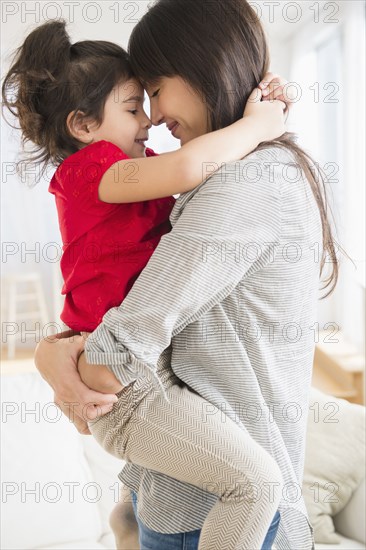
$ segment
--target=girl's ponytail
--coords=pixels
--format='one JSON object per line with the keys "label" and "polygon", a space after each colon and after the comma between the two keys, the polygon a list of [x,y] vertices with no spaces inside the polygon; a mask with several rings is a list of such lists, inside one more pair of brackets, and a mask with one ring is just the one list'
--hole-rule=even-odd
{"label": "girl's ponytail", "polygon": [[2,89],[3,101],[4,105],[18,118],[23,135],[23,141],[31,141],[39,147],[45,147],[47,140],[47,124],[53,113],[52,105],[44,98],[57,88],[57,83],[63,73],[67,72],[67,66],[70,61],[70,51],[71,45],[64,21],[52,21],[42,25],[33,31],[25,40],[23,44],[17,51],[11,67],[5,78]]}
{"label": "girl's ponytail", "polygon": [[27,157],[30,161],[44,163],[44,169],[49,162],[55,165],[59,164],[68,156],[76,152],[82,145],[69,132],[67,126],[67,118],[70,112],[82,112],[84,116],[102,123],[105,100],[118,82],[130,79],[133,75],[126,52],[118,45],[103,41],[82,41],[71,45],[66,29],[66,22],[57,20],[45,23],[29,34],[22,45],[16,52],[11,66],[4,80],[2,87],[3,106],[9,110],[18,120],[22,134],[23,143],[32,142],[35,147]]}

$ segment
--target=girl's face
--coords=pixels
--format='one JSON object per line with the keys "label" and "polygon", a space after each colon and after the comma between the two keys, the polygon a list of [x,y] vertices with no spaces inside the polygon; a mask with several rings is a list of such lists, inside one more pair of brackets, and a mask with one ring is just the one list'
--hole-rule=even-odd
{"label": "girl's face", "polygon": [[178,76],[172,77],[163,77],[159,79],[157,84],[153,85],[149,84],[145,87],[150,98],[151,110],[151,120],[154,125],[159,125],[165,123],[175,138],[179,139],[182,145],[195,138],[208,132],[208,113],[206,105],[200,96],[188,83]]}
{"label": "girl's face", "polygon": [[150,120],[143,109],[144,91],[140,83],[135,78],[116,85],[108,97],[105,104],[102,124],[98,126],[97,124],[87,125],[93,141],[107,140],[111,142],[123,150],[126,154],[132,158],[137,158],[145,156],[145,143],[148,138],[148,131],[152,125]]}

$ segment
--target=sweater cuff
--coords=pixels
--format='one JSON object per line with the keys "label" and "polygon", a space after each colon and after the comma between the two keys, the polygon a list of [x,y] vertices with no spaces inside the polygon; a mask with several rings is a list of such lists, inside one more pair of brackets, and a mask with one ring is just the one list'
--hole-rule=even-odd
{"label": "sweater cuff", "polygon": [[163,394],[165,400],[169,402],[163,385],[158,375],[157,375],[155,366],[140,360],[122,344],[116,340],[113,334],[112,335],[102,323],[86,340],[84,351],[86,358],[87,364],[100,364],[105,365],[109,368],[124,387],[125,387],[141,377],[146,377],[152,384],[155,389]]}

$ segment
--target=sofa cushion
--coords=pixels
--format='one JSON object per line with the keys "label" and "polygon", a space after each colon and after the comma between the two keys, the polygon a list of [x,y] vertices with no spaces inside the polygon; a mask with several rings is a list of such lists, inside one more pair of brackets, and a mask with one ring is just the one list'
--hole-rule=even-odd
{"label": "sofa cushion", "polygon": [[303,484],[303,491],[310,521],[314,528],[315,541],[319,543],[332,544],[340,542],[340,537],[335,531],[333,516],[341,512],[349,501],[353,493],[363,480],[365,473],[365,408],[324,394],[312,388],[308,421],[305,466]]}
{"label": "sofa cushion", "polygon": [[365,550],[365,545],[352,539],[346,538],[342,536],[339,536],[339,542],[335,544],[315,544],[315,550]]}
{"label": "sofa cushion", "polygon": [[115,505],[119,502],[121,489],[121,483],[118,477],[118,473],[122,470],[125,462],[107,453],[97,442],[92,436],[79,435],[83,446],[85,455],[89,465],[93,478],[100,488],[100,498],[97,503],[98,509],[102,524],[102,529],[103,533],[111,533],[111,528],[109,522],[109,517]]}
{"label": "sofa cushion", "polygon": [[1,444],[4,451],[2,459],[2,486],[3,490],[1,547],[8,550],[24,548],[32,549],[72,543],[72,548],[77,548],[75,541],[89,540],[98,541],[103,532],[96,503],[100,490],[93,478],[80,439],[80,435],[75,428],[54,404],[52,390],[38,373],[3,376],[1,382],[2,412]]}
{"label": "sofa cushion", "polygon": [[334,524],[337,532],[340,533],[346,537],[354,539],[361,542],[366,546],[366,531],[365,527],[366,509],[365,501],[366,489],[365,477],[360,485],[353,494],[351,499],[345,508],[338,514],[334,518]]}

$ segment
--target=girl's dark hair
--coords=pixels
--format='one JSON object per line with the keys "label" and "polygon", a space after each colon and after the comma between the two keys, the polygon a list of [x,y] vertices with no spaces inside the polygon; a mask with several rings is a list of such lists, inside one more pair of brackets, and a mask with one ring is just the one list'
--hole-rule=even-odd
{"label": "girl's dark hair", "polygon": [[35,146],[29,160],[58,165],[68,156],[80,149],[81,143],[69,133],[66,120],[71,111],[83,112],[86,118],[90,118],[101,124],[105,102],[108,96],[118,82],[131,78],[133,74],[128,58],[127,52],[117,45],[106,41],[83,41],[71,44],[64,21],[51,21],[40,26],[28,35],[23,44],[16,52],[11,66],[3,82],[2,91],[3,104],[18,120],[22,133],[23,145],[30,140]]}
{"label": "girl's dark hair", "polygon": [[[213,131],[228,126],[242,117],[244,106],[253,90],[263,78],[269,67],[269,52],[263,28],[255,12],[246,0],[157,0],[134,28],[129,43],[129,52],[132,68],[143,83],[154,85],[162,77],[179,76],[189,83],[206,103],[208,115],[208,128]],[[323,254],[320,266],[321,275],[326,262],[332,262],[331,274],[325,279],[323,289],[328,289],[324,297],[332,292],[338,280],[338,264],[331,226],[328,216],[328,207],[324,177],[318,171],[314,173],[315,162],[296,143],[294,134],[286,133],[277,140],[261,144],[259,148],[277,146],[291,151],[309,182],[320,212],[323,234]]]}

